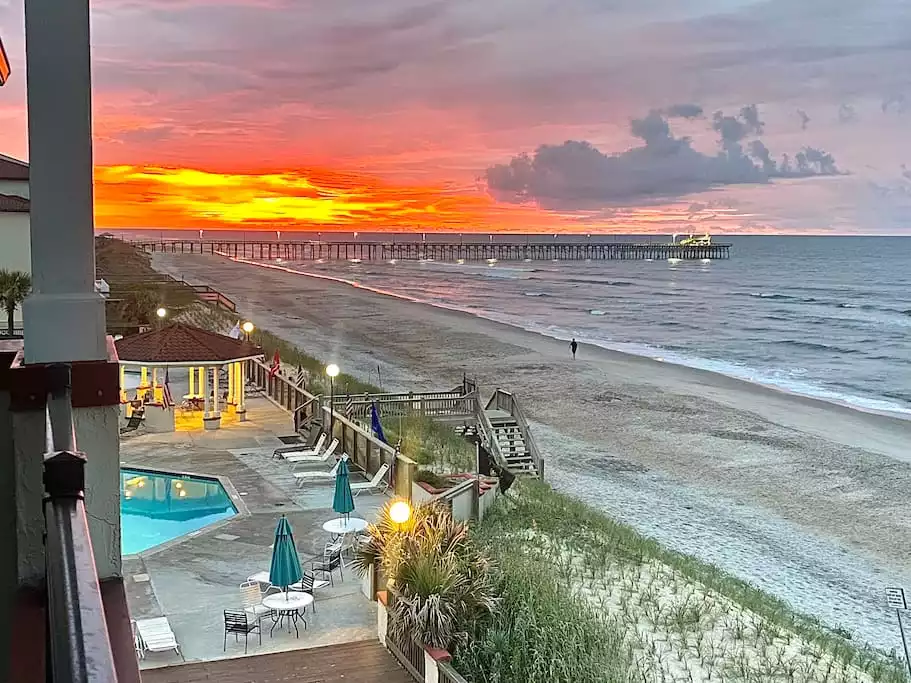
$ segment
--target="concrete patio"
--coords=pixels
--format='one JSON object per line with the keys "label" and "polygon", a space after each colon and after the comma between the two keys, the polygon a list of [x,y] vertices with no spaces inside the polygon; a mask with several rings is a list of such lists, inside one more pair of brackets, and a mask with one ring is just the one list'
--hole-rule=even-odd
{"label": "concrete patio", "polygon": [[[124,436],[121,445],[122,465],[221,477],[226,481],[240,513],[234,517],[138,555],[124,556],[123,569],[130,612],[134,619],[167,615],[183,653],[151,653],[140,663],[143,668],[244,656],[243,640],[235,644],[233,636],[228,639],[227,652],[223,652],[223,609],[241,608],[239,585],[250,575],[269,568],[274,529],[280,514],[286,514],[293,528],[303,568],[309,568],[309,558],[320,555],[329,538],[321,524],[337,516],[331,509],[333,490],[331,480],[297,489],[290,465],[271,456],[273,449],[286,444],[277,437],[294,435],[289,415],[264,398],[253,396],[247,401],[248,421],[230,424],[217,431],[196,431]],[[342,582],[335,573],[335,586],[316,590],[316,612],[306,610],[307,630],[300,630],[300,637],[279,628],[270,636],[271,621],[264,619],[262,645],[255,633],[250,638],[249,655],[376,639],[376,606],[362,595],[360,580],[346,567]],[[364,493],[357,498],[355,515],[371,521],[387,497]],[[328,463],[299,468],[329,470]]]}

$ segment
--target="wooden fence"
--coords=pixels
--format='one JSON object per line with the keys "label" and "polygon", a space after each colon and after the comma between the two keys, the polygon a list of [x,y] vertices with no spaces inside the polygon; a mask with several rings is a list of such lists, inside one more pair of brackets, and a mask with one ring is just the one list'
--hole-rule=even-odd
{"label": "wooden fence", "polygon": [[391,632],[386,634],[386,647],[405,669],[418,681],[425,682],[425,664],[424,649],[411,638],[406,635],[394,636]]}
{"label": "wooden fence", "polygon": [[[412,480],[417,469],[417,463],[377,438],[369,431],[349,419],[337,409],[332,413],[333,436],[339,439],[341,451],[348,454],[353,465],[361,469],[368,478],[372,478],[384,463],[389,465],[388,480],[396,495],[410,500]],[[289,379],[278,374],[270,376],[268,366],[260,360],[247,361],[247,379],[266,394],[269,399],[293,415],[296,430],[315,418],[320,417],[325,428],[330,424],[328,399],[323,406],[323,397],[316,396],[297,386]]]}

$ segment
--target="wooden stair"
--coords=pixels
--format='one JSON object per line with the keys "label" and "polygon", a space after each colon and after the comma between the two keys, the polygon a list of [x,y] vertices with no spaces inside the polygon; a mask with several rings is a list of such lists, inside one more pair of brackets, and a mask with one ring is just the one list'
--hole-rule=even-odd
{"label": "wooden stair", "polygon": [[505,459],[508,467],[514,474],[537,477],[538,473],[531,454],[526,443],[526,437],[521,427],[516,419],[504,411],[495,409],[486,409],[486,413],[494,432],[500,451]]}

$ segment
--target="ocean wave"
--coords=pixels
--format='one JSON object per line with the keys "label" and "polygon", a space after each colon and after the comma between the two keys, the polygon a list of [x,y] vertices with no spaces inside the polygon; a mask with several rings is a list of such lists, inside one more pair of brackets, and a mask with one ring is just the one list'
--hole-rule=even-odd
{"label": "ocean wave", "polygon": [[523,292],[524,296],[533,297],[543,297],[550,296],[549,294],[542,292],[537,292],[533,291],[531,292]]}
{"label": "ocean wave", "polygon": [[847,355],[859,354],[862,351],[858,349],[849,349],[829,344],[792,339],[785,340],[776,340],[772,343],[810,350],[817,351],[832,352]]}
{"label": "ocean wave", "polygon": [[590,315],[597,316],[602,316],[606,315],[606,312],[602,310],[598,309],[594,309],[589,311]]}

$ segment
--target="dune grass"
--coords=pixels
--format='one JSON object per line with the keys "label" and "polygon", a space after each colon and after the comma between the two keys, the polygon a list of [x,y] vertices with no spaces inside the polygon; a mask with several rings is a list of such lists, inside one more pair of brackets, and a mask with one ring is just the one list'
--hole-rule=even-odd
{"label": "dune grass", "polygon": [[[472,682],[516,680],[539,681],[698,681],[877,682],[897,683],[908,680],[899,660],[853,641],[848,634],[794,611],[786,603],[712,566],[666,548],[571,497],[555,492],[542,482],[521,481],[516,495],[501,500],[474,532],[498,565],[510,612],[477,625],[473,646],[456,651],[456,668]],[[492,653],[498,646],[527,649],[537,640],[527,639],[537,631],[541,642],[549,643],[551,658],[572,662],[589,649],[599,653],[603,643],[612,643],[614,664],[601,675],[580,669],[565,677],[510,652],[495,658]],[[545,614],[556,609],[552,620],[535,618],[527,633],[513,634],[509,620],[530,611]],[[577,615],[578,625],[563,618],[564,613]],[[541,605],[541,594],[552,604]]]}

